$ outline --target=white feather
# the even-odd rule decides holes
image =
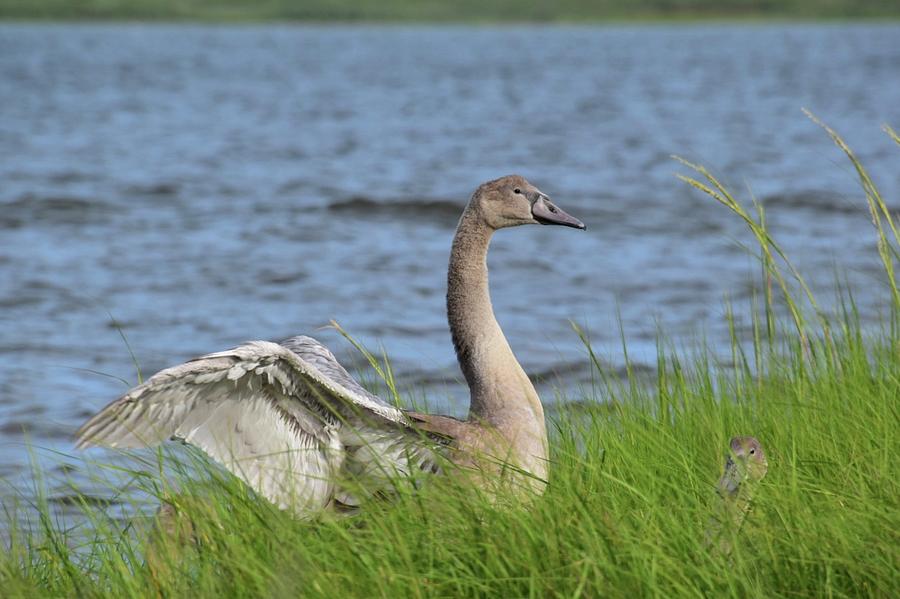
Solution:
[[[199,447],[273,503],[303,515],[329,506],[335,498],[351,497],[335,486],[347,474],[361,479],[373,494],[390,486],[392,476],[404,476],[419,468],[431,468],[432,448],[413,432],[404,413],[358,386],[326,348],[309,337],[297,337],[280,344],[256,340],[226,351],[210,354],[160,372],[104,408],[77,432],[79,448],[95,445],[123,448],[151,446],[173,437]]]

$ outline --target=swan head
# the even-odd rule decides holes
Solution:
[[[497,229],[528,224],[559,225],[585,230],[584,223],[564,211],[551,202],[548,196],[532,185],[523,177],[516,175],[510,175],[483,184],[477,189],[470,202],[469,209],[474,209],[484,222],[493,229]]]
[[[730,446],[724,473],[718,484],[719,493],[724,496],[736,493],[743,481],[757,482],[765,476],[768,466],[765,454],[760,443],[754,436],[739,436],[731,439]]]

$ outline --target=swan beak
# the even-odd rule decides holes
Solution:
[[[583,230],[587,229],[585,224],[556,206],[545,195],[540,195],[532,206],[532,217],[539,223],[545,225],[559,225],[571,227]]]

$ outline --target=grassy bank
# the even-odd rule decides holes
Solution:
[[[528,507],[514,500],[494,505],[473,490],[444,481],[388,504],[376,504],[352,518],[299,522],[253,498],[232,479],[182,483],[203,500],[184,499],[180,507],[194,522],[197,543],[186,548],[167,541],[155,545],[153,567],[145,565],[147,535],[132,523],[117,521],[84,502],[90,524],[66,531],[45,513],[36,532],[15,529],[10,548],[0,556],[0,586],[5,597],[60,596],[291,596],[351,597],[498,596],[502,597],[659,596],[771,597],[776,596],[892,596],[900,586],[900,447],[897,430],[900,421],[899,296],[893,277],[900,239],[886,206],[862,168],[854,160],[872,212],[874,242],[886,267],[886,297],[893,298],[891,315],[878,333],[862,333],[847,289],[843,311],[824,313],[765,229],[763,214],[738,202],[703,169],[685,168],[688,182],[702,190],[746,222],[758,240],[763,274],[757,315],[742,315],[753,324],[750,342],[735,342],[727,361],[702,351],[687,358],[661,345],[656,383],[613,377],[595,360],[596,382],[572,408],[555,416],[549,491]],[[714,490],[731,435],[754,434],[767,450],[770,471],[757,490],[752,510],[740,530],[728,530],[735,547],[730,556],[708,550],[703,539],[718,498]],[[165,494],[152,467],[135,473],[136,485],[151,494]]]
[[[452,2],[436,0],[261,0],[254,2],[237,0],[0,0],[0,18],[15,19],[101,20],[112,19],[150,20],[253,21],[290,20],[305,21],[426,21],[430,22],[477,21],[501,22],[598,21],[609,19],[787,18],[812,19],[900,17],[900,3],[880,0],[669,0],[562,0],[558,2],[507,0],[463,0]]]

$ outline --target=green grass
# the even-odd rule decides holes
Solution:
[[[35,530],[12,527],[12,539],[0,559],[0,585],[4,597],[197,597],[362,597],[489,596],[512,597],[732,597],[891,597],[900,586],[900,448],[897,431],[900,420],[900,333],[896,324],[900,312],[893,275],[898,246],[892,215],[863,168],[846,148],[860,177],[873,216],[873,241],[886,267],[885,294],[892,314],[878,331],[863,331],[847,289],[837,314],[823,311],[767,230],[760,205],[749,211],[700,166],[684,177],[743,219],[759,241],[763,276],[757,314],[742,316],[752,323],[750,341],[735,341],[726,360],[700,348],[686,357],[660,343],[658,376],[652,383],[610,375],[591,354],[597,381],[573,407],[553,416],[552,475],[547,493],[530,504],[511,498],[494,504],[474,490],[448,480],[438,481],[417,493],[402,493],[396,502],[371,504],[360,516],[298,521],[258,500],[232,478],[215,475],[202,482],[181,469],[179,507],[193,522],[196,543],[183,544],[149,534],[152,521],[121,522],[85,502],[86,525],[65,530],[39,502]],[[730,557],[709,552],[703,535],[717,499],[714,489],[730,436],[754,434],[767,450],[770,471],[757,490],[752,511],[739,531],[731,531],[735,548]],[[133,473],[134,488],[155,496],[170,496],[151,457]],[[145,565],[146,544],[155,537],[153,568]]]
[[[0,18],[39,19],[137,19],[160,20],[257,21],[285,20],[334,21],[444,21],[532,22],[618,19],[775,18],[874,18],[900,15],[900,4],[882,0],[563,0],[555,2],[536,0],[459,0],[452,2],[440,0],[258,0],[254,3],[243,0],[0,0]]]

